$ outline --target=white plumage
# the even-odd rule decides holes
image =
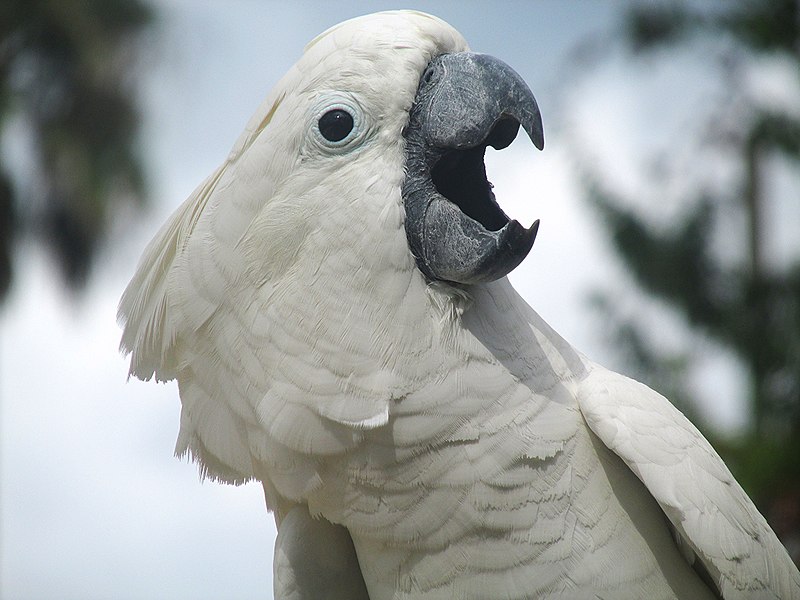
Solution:
[[[131,373],[139,378],[178,379],[182,406],[177,453],[190,453],[206,475],[230,483],[260,479],[279,528],[275,562],[276,598],[464,599],[589,598],[800,598],[800,576],[778,540],[706,440],[668,401],[644,386],[592,364],[549,328],[504,279],[468,287],[428,282],[417,267],[406,237],[401,186],[404,176],[404,128],[422,71],[434,56],[468,49],[460,35],[441,20],[416,12],[392,12],[348,21],[319,36],[263,103],[227,159],[174,214],[150,244],[120,304],[123,350],[131,353]],[[328,146],[313,127],[323,110],[344,105],[355,115],[354,134],[339,147]]]

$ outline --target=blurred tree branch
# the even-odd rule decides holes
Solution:
[[[768,62],[792,65],[786,70],[800,81],[800,4],[795,0],[739,0],[727,3],[641,2],[631,5],[622,24],[622,44],[618,34],[604,48],[627,52],[627,64],[653,67],[669,61],[673,50],[695,51],[697,62],[715,62],[724,92],[703,114],[695,132],[682,135],[702,151],[692,156],[699,179],[692,183],[673,147],[657,158],[661,176],[645,176],[647,202],[656,207],[676,200],[666,190],[666,179],[696,184],[684,193],[687,209],[666,227],[654,224],[632,198],[597,161],[582,159],[580,147],[576,147],[579,169],[585,178],[588,200],[601,214],[615,250],[642,293],[668,306],[692,328],[721,349],[734,354],[746,368],[750,378],[748,432],[739,440],[724,439],[700,422],[798,561],[800,557],[800,406],[800,254],[781,261],[772,260],[766,247],[772,236],[765,215],[775,210],[778,191],[771,183],[777,158],[796,172],[800,164],[800,97],[794,98],[792,106],[776,105],[761,89],[746,86],[748,79]],[[680,408],[697,418],[685,376],[693,342],[688,341],[683,353],[667,352],[644,333],[650,325],[622,315],[611,291],[598,291],[593,300],[606,323],[607,331],[635,375],[672,397]],[[737,240],[744,251],[721,256],[719,239]],[[732,164],[730,181],[721,183],[714,164]],[[594,45],[590,59],[597,65],[606,55]],[[787,193],[800,201],[797,188]],[[716,43],[718,52],[707,52]]]
[[[134,139],[139,121],[132,87],[136,43],[152,17],[149,7],[139,0],[87,0],[78,2],[58,0],[5,0],[0,7],[0,127],[18,119],[31,142],[31,166],[13,171],[7,160],[0,164],[0,302],[12,283],[14,245],[29,237],[46,245],[57,261],[66,283],[73,289],[81,288],[88,276],[95,252],[107,229],[111,209],[122,202],[141,203],[144,197],[143,172]]]

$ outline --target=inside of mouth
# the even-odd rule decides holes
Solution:
[[[510,220],[500,208],[492,191],[492,185],[487,179],[484,161],[486,147],[490,145],[499,150],[508,146],[513,140],[520,126],[514,119],[502,119],[495,124],[483,143],[473,148],[462,150],[448,150],[437,162],[431,172],[432,181],[437,191],[443,196],[458,206],[463,213],[490,231],[500,231]]]

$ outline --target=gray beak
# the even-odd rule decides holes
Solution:
[[[490,56],[466,52],[438,56],[431,61],[422,75],[408,124],[403,133],[406,140],[406,174],[402,191],[406,214],[405,225],[408,241],[419,268],[429,279],[469,284],[491,281],[505,276],[523,260],[532,247],[538,228],[538,220],[528,230],[505,215],[498,205],[486,176],[483,159],[486,146],[502,149],[512,143],[521,125],[536,147],[542,150],[544,143],[541,117],[533,94],[519,75],[503,62]]]

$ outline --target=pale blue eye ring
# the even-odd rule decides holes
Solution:
[[[340,100],[326,103],[318,109],[312,125],[315,136],[321,145],[333,149],[343,149],[350,146],[353,141],[361,137],[362,129],[362,113],[354,103],[346,102]]]

